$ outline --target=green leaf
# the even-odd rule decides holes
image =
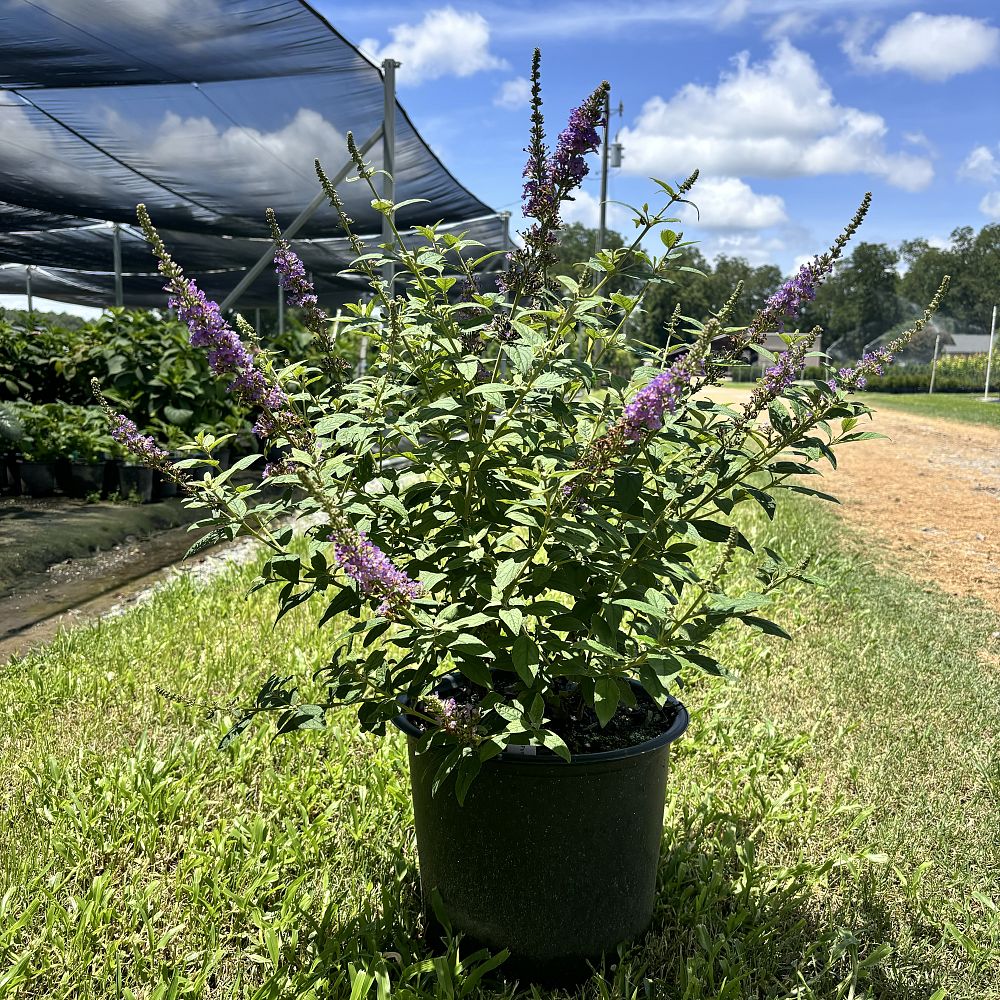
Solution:
[[[499,610],[498,616],[516,637],[520,632],[524,618],[523,612],[518,608],[505,608]]]
[[[496,589],[502,593],[506,590],[518,575],[525,561],[525,556],[506,559],[499,563],[494,578],[494,585]]]
[[[194,411],[190,409],[177,407],[166,405],[163,409],[164,416],[169,423],[178,426],[183,426],[187,424],[194,415]]]
[[[619,469],[615,471],[614,482],[614,501],[616,508],[623,512],[628,512],[634,505],[641,492],[643,484],[643,474],[637,469]]]
[[[481,768],[481,757],[476,753],[470,751],[464,754],[458,767],[456,777],[456,792],[459,803],[463,804],[471,784],[479,773]]]
[[[297,705],[281,716],[276,733],[277,736],[303,729],[321,729],[325,728],[324,710],[322,706],[312,704]]]
[[[231,529],[227,527],[212,529],[189,547],[183,558],[187,559],[210,547],[232,538],[232,534]]]
[[[539,650],[535,641],[525,634],[519,634],[512,648],[512,663],[519,677],[525,685],[530,687],[533,683],[537,674],[539,659]]]
[[[619,704],[620,692],[617,680],[613,677],[601,676],[595,681],[594,694],[594,706],[601,728],[605,727],[615,713]]]

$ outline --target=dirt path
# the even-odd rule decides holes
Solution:
[[[838,470],[823,470],[830,491],[841,499],[838,511],[845,520],[873,534],[895,554],[913,577],[934,582],[951,594],[977,597],[1000,612],[1000,431],[988,426],[953,422],[884,409],[877,412],[870,428],[892,439],[854,443],[838,450]],[[736,400],[739,390],[721,389],[726,401]]]

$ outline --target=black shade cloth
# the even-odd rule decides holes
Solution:
[[[218,295],[222,299],[267,246],[264,208],[272,207],[285,227],[319,191],[312,162],[318,155],[331,176],[345,163],[347,130],[361,143],[382,125],[384,91],[380,72],[306,3],[291,0],[0,0],[0,261],[39,265],[61,272],[82,271],[79,290],[65,286],[71,302],[98,295],[104,285],[100,273],[113,271],[110,228],[94,221],[135,224],[135,205],[143,200],[179,260],[202,282],[209,270],[233,279]],[[400,227],[441,222],[458,231],[468,228],[492,250],[504,245],[503,221],[451,176],[396,105],[395,199],[426,198],[399,211]],[[318,283],[326,280],[328,296],[339,283],[347,294],[356,282],[336,277],[346,260],[334,213],[325,205],[300,229],[297,246]],[[122,240],[126,303],[140,304],[153,268],[152,258],[127,229]],[[359,232],[378,232],[381,217],[371,208],[371,191],[361,181],[338,186]],[[274,278],[265,274],[239,302],[243,306],[274,302]],[[15,291],[16,268],[0,272],[0,291]],[[377,142],[367,157],[375,168],[382,166],[382,143]]]

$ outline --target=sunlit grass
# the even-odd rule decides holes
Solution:
[[[245,567],[199,590],[182,580],[125,617],[62,636],[50,646],[2,669],[0,692],[0,998],[335,997],[452,997],[470,983],[465,953],[423,941],[406,766],[401,738],[360,736],[346,712],[324,732],[274,740],[263,730],[219,753],[215,747],[229,720],[160,697],[157,684],[199,702],[227,701],[275,672],[307,676],[325,657],[331,634],[315,629],[316,609],[299,608],[273,629],[270,599],[242,600],[253,569]],[[782,598],[781,618],[797,636],[793,645],[734,633],[722,642],[727,661],[741,671],[736,682],[696,681],[682,694],[694,714],[689,736],[678,746],[670,781],[657,910],[649,936],[610,960],[579,993],[585,997],[782,998],[883,998],[1000,997],[1000,674],[995,615],[884,574],[823,509],[804,502],[784,504],[776,527],[755,521],[747,530],[794,539],[792,556],[811,554],[828,585],[820,591],[799,585]],[[511,996],[520,988],[493,977],[476,996]]]
[[[861,398],[876,410],[883,408],[902,410],[924,416],[986,425],[1000,428],[1000,402],[996,402],[999,386],[995,386],[991,395],[992,402],[983,402],[983,393],[971,394],[939,393],[864,393]],[[1000,380],[1000,371],[996,376]]]

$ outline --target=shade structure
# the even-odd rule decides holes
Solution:
[[[144,201],[179,262],[222,299],[268,247],[264,208],[273,207],[282,228],[292,222],[319,191],[313,163],[317,156],[332,175],[347,162],[346,133],[372,141],[367,160],[381,170],[386,97],[382,73],[307,3],[289,0],[0,0],[0,235],[0,261],[22,266],[0,269],[0,292],[23,291],[23,267],[33,266],[33,287],[37,295],[50,280],[61,286],[60,299],[94,304],[113,268],[113,223],[120,223],[122,286],[126,304],[147,305],[154,261],[134,229],[136,203]],[[440,223],[498,250],[506,239],[503,219],[460,184],[434,155],[398,104],[393,105],[395,200],[421,199],[400,210],[399,226]],[[349,258],[334,212],[323,204],[301,224],[296,244],[325,301],[357,297],[358,278],[339,275]],[[371,206],[372,192],[361,182],[338,185],[349,213],[361,234],[378,234],[382,218]],[[240,305],[275,304],[274,279],[264,274],[242,294]]]

